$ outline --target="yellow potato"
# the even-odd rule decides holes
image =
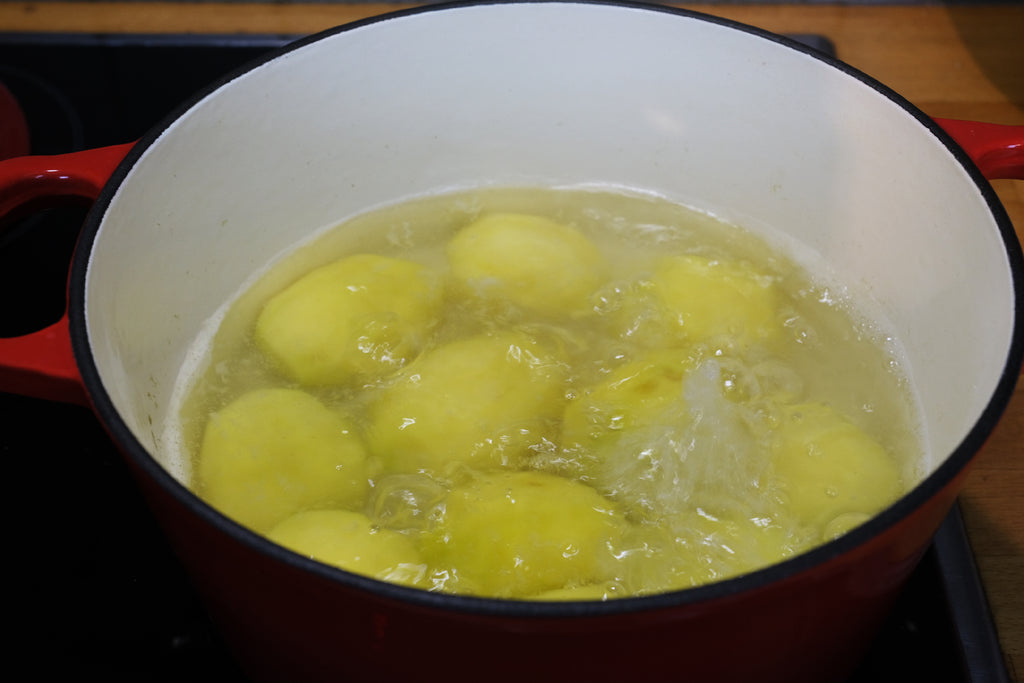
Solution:
[[[826,541],[832,540],[845,534],[869,520],[871,515],[859,512],[841,514],[833,519],[826,525],[821,538]]]
[[[628,595],[684,589],[730,578],[782,561],[794,553],[795,547],[783,527],[772,520],[738,512],[712,514],[702,509],[691,508],[666,519],[633,527],[617,554],[622,560],[621,576]]]
[[[713,580],[722,580],[780,562],[795,553],[794,540],[788,537],[783,527],[770,518],[742,514],[737,512],[723,513],[696,509],[672,522],[695,554],[702,558],[702,564]]]
[[[601,288],[595,296],[595,310],[600,316],[600,324],[610,339],[616,339],[638,348],[653,349],[671,348],[679,345],[683,338],[675,321],[667,313],[650,276],[646,273],[631,280],[612,282]]]
[[[611,585],[601,584],[592,584],[581,586],[574,586],[547,591],[531,597],[532,600],[545,601],[604,601],[622,596]]]
[[[249,392],[213,414],[205,427],[198,464],[198,484],[200,493],[209,503],[240,523],[262,532],[300,510],[316,507],[344,507],[361,504],[368,492],[367,460],[362,442],[345,419],[305,392],[288,389],[266,389]]]
[[[443,291],[439,278],[426,267],[409,261],[374,255],[362,254],[345,258],[310,272],[269,300],[256,321],[255,338],[258,346],[273,359],[289,378],[307,385],[331,385],[345,383],[358,376],[377,376],[400,367],[416,356],[439,315]]]
[[[290,517],[274,527],[267,535],[273,541],[305,556],[356,573],[383,580],[415,586],[425,586],[426,567],[412,541],[400,533],[385,529],[377,529],[366,516],[356,512],[341,510],[320,510],[302,512]]]
[[[493,214],[481,218],[463,229],[450,242],[447,250],[453,276],[475,296],[490,302],[509,303],[521,308],[547,315],[579,314],[591,309],[589,299],[599,286],[604,276],[605,262],[596,247],[577,230],[547,218],[522,214]]]
[[[653,279],[653,286],[670,322],[674,323],[685,338],[694,343],[713,341],[743,347],[778,334],[781,328],[777,320],[779,296],[772,278],[758,272],[745,263],[711,259],[694,255],[675,255],[662,259],[657,265]]]
[[[691,439],[689,435],[693,420],[684,395],[684,381],[697,362],[683,351],[660,351],[649,353],[619,368],[598,384],[586,389],[569,403],[564,412],[560,445],[567,460],[578,465],[580,474],[599,490],[628,508],[633,515],[686,498],[686,490],[693,485],[690,481],[679,482],[679,477],[685,477],[688,464],[682,450]]]
[[[565,448],[603,449],[614,445],[623,435],[654,425],[664,424],[666,419],[675,420],[678,415],[686,413],[683,392],[683,379],[695,366],[697,360],[685,351],[668,350],[649,353],[618,368],[597,384],[584,390],[579,396],[568,403],[564,412],[562,431],[562,443]]]
[[[831,525],[830,535],[836,535],[864,520],[856,514],[872,515],[894,501],[902,492],[902,481],[896,462],[878,442],[833,409],[822,404],[806,403],[787,407],[776,431],[772,447],[774,481],[780,492],[786,510],[803,522],[821,527]]]
[[[565,368],[559,358],[524,333],[506,332],[484,335],[452,342],[427,352],[410,365],[369,407],[371,425],[368,431],[368,444],[390,472],[432,471],[442,473],[457,462],[483,468],[515,462],[530,446],[542,443],[551,436],[552,424],[562,412]]]
[[[624,521],[615,507],[591,488],[570,480],[542,472],[498,472],[479,478],[449,493],[445,506],[443,535],[432,548],[438,567],[451,567],[460,578],[460,591],[503,597],[524,597],[572,585],[582,585],[607,580],[612,569],[611,548],[622,532]]]

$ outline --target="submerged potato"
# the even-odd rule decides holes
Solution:
[[[773,437],[772,456],[775,482],[782,495],[785,509],[805,523],[830,528],[822,533],[827,537],[836,535],[856,525],[894,501],[901,493],[901,478],[897,465],[881,445],[859,428],[831,408],[822,404],[807,403],[788,407]]]
[[[615,507],[590,487],[564,478],[539,472],[499,472],[479,478],[451,492],[445,502],[443,535],[432,548],[438,567],[451,567],[460,579],[460,591],[502,597],[522,597],[571,586],[580,586],[606,580],[611,569],[611,548],[622,533],[623,519]]]
[[[487,301],[507,302],[524,309],[548,315],[584,313],[589,307],[589,298],[601,283],[605,266],[603,258],[595,246],[577,230],[547,218],[522,214],[493,214],[484,217],[464,228],[448,243],[447,251],[453,276],[474,296]]]
[[[201,495],[212,505],[240,523],[262,532],[300,510],[316,507],[344,507],[361,503],[368,491],[366,454],[362,443],[346,420],[305,392],[289,389],[263,389],[247,393],[211,416],[204,430],[198,465],[198,483]]]
[[[439,315],[443,292],[438,278],[425,266],[401,259],[361,253],[313,270],[269,300],[257,319],[255,337],[258,346],[273,359],[289,378],[307,385],[328,385],[345,383],[357,376],[375,376],[400,367],[416,356]]]
[[[723,580],[779,562],[791,556],[798,548],[783,526],[770,518],[754,516],[736,511],[712,512],[699,508],[691,508],[654,523],[632,527],[620,547],[618,556],[622,558],[621,578],[628,592],[678,590]]]
[[[513,331],[462,339],[433,349],[414,361],[370,406],[369,445],[391,472],[444,471],[455,462],[486,468],[512,462],[531,446],[549,439],[552,420],[562,413],[565,369],[560,359],[530,337]]]
[[[599,383],[584,390],[579,396],[568,403],[564,412],[562,430],[562,447],[604,450],[611,447],[625,435],[653,426],[673,424],[685,411],[683,388],[684,377],[696,367],[695,359],[687,352],[670,350],[649,353],[618,368]]]
[[[563,418],[561,446],[567,460],[579,463],[581,475],[596,488],[628,509],[632,515],[645,515],[661,510],[674,511],[688,500],[706,460],[715,460],[721,466],[727,461],[695,445],[695,422],[687,395],[688,380],[694,373],[698,361],[683,351],[660,351],[646,354],[619,368],[599,383],[584,390],[567,405]],[[711,482],[701,481],[699,486],[709,486]],[[707,446],[706,440],[697,445]]]
[[[687,254],[671,256],[661,259],[655,270],[653,286],[671,322],[675,324],[686,339],[696,343],[712,340],[718,341],[725,340],[740,347],[775,336],[780,330],[777,319],[779,296],[772,278],[758,272],[744,262],[713,259]]]
[[[777,563],[791,556],[795,549],[783,526],[766,517],[746,516],[736,513],[714,513],[701,509],[696,509],[673,522],[677,528],[686,527],[681,535],[693,553],[703,558],[703,576],[696,576],[692,582],[683,582],[683,587],[694,586],[712,580],[723,580]],[[677,580],[683,577],[676,575]]]
[[[370,519],[360,513],[343,510],[304,511],[288,518],[273,528],[267,535],[271,540],[296,552],[326,564],[330,564],[352,572],[383,580],[410,585],[421,584],[427,570],[415,546],[406,536],[392,530],[375,528]]]
[[[558,602],[567,601],[605,601],[621,596],[621,590],[616,590],[615,585],[605,584],[589,584],[591,585],[575,586],[551,590],[529,597],[533,600]]]

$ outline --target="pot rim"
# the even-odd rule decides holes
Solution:
[[[275,49],[208,85],[183,102],[136,143],[112,175],[85,220],[72,261],[68,285],[70,334],[76,362],[93,409],[123,453],[148,477],[194,515],[250,549],[292,567],[357,590],[365,590],[384,598],[428,608],[487,616],[529,618],[597,617],[658,610],[711,602],[755,591],[770,584],[780,583],[851,552],[897,525],[948,485],[963,471],[994,429],[1013,394],[1024,356],[1024,333],[1019,322],[1024,318],[1024,258],[1016,233],[998,197],[968,155],[937,123],[892,89],[842,61],[789,38],[749,25],[697,11],[628,0],[563,0],[560,5],[599,5],[672,14],[737,30],[804,53],[860,81],[907,112],[943,144],[976,185],[997,224],[1011,272],[1015,301],[1011,342],[998,383],[982,413],[960,444],[921,482],[886,509],[844,535],[784,561],[755,571],[705,585],[652,595],[600,601],[543,602],[436,593],[385,582],[326,565],[290,551],[226,517],[199,498],[173,476],[141,444],[118,413],[104,387],[92,355],[85,317],[86,279],[93,245],[107,208],[131,168],[169,126],[202,99],[248,71],[299,48],[351,30],[408,16],[477,6],[551,4],[542,0],[470,0],[439,3],[394,11],[324,30]]]

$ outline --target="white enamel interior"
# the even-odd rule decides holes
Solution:
[[[615,6],[544,3],[525,5],[484,5],[430,12],[374,23],[314,42],[250,71],[201,101],[146,150],[113,199],[95,240],[86,289],[88,334],[103,385],[132,432],[160,458],[160,426],[187,349],[210,316],[257,270],[320,226],[402,198],[478,184],[610,184],[659,193],[752,227],[781,231],[830,261],[841,280],[870,292],[902,338],[923,406],[928,441],[940,456],[953,450],[974,424],[997,384],[1010,346],[1014,298],[1009,267],[995,222],[980,192],[949,152],[911,115],[864,83],[812,57],[756,35],[696,18]]]

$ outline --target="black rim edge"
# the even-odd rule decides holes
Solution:
[[[701,12],[626,0],[568,0],[562,4],[601,5],[664,13],[732,28],[788,47],[825,63],[867,85],[911,115],[940,140],[968,173],[985,199],[1000,230],[1013,281],[1015,298],[1012,339],[1000,379],[983,413],[958,447],[927,477],[888,508],[845,535],[778,564],[723,581],[674,592],[599,602],[531,602],[434,593],[374,580],[304,558],[239,525],[201,500],[163,468],[137,439],[115,409],[93,361],[85,320],[85,284],[92,246],[105,211],[130,170],[146,150],[179,118],[197,103],[236,78],[280,56],[326,38],[377,23],[414,15],[478,6],[545,4],[545,0],[471,0],[440,3],[394,11],[334,27],[288,43],[229,73],[187,99],[138,141],[109,179],[87,217],[72,261],[69,285],[69,323],[75,358],[94,409],[113,438],[144,472],[193,513],[234,539],[293,567],[348,586],[377,593],[380,597],[448,610],[495,616],[530,618],[592,617],[662,609],[730,598],[771,583],[787,580],[843,555],[897,524],[952,481],[983,445],[1012,398],[1024,353],[1020,322],[1024,313],[1024,256],[1009,217],[992,188],[968,156],[937,123],[892,89],[848,64],[797,41],[753,26]]]

